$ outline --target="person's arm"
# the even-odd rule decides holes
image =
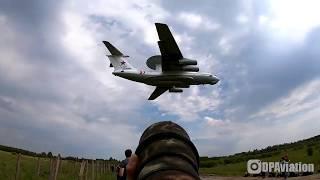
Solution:
[[[117,172],[118,176],[123,177],[124,175],[124,169],[125,171],[124,163],[122,162],[118,165],[117,170],[118,168],[118,174]]]
[[[124,172],[125,168],[120,167],[118,175],[121,177],[125,176],[124,175]]]

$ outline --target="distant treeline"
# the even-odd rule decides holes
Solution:
[[[250,159],[260,159],[272,157],[280,154],[289,149],[296,150],[307,148],[307,152],[306,152],[309,156],[313,154],[313,147],[317,147],[317,149],[320,149],[320,135],[314,137],[302,140],[296,142],[280,144],[280,145],[269,146],[265,148],[260,150],[256,149],[252,151],[237,153],[233,155],[216,157],[200,157],[200,167],[204,168],[213,167],[220,164],[228,164],[242,162],[247,161]]]
[[[55,157],[52,152],[44,152],[38,153],[22,149],[12,147],[1,145],[0,146],[0,150],[7,152],[10,152],[24,155],[29,156],[38,157],[51,158]],[[61,159],[66,160],[80,161],[85,160],[90,160],[85,158],[81,158],[70,156],[66,156],[68,157],[61,157]],[[111,157],[108,159],[105,160],[111,161],[118,162],[118,160]],[[106,159],[95,159],[97,160],[101,160],[102,161]]]

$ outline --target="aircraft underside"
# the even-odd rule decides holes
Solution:
[[[211,84],[211,85],[215,84],[219,81],[218,78],[208,73],[200,73],[197,61],[183,57],[183,56],[174,38],[171,33],[169,27],[165,24],[155,23],[159,38],[158,44],[161,55],[156,55],[149,58],[146,63],[149,68],[155,70],[154,72],[145,73],[145,71],[139,71],[132,66],[128,61],[128,56],[121,52],[110,43],[106,41],[103,42],[112,55],[107,55],[110,61],[110,67],[114,67],[114,75],[130,80],[153,86],[157,86],[149,98],[149,100],[154,100],[162,94],[167,91],[171,93],[180,93],[184,91],[180,88],[188,88],[192,85]]]

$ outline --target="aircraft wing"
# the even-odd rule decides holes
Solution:
[[[148,99],[149,100],[154,100],[155,99],[165,92],[171,88],[165,87],[156,87],[156,88]]]
[[[179,59],[183,58],[182,54],[174,38],[171,33],[169,28],[166,24],[156,23],[155,24],[158,33],[159,39],[158,43],[162,58],[162,71],[174,71],[181,70],[181,66],[179,64]]]

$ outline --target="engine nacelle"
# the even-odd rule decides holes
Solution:
[[[171,93],[181,93],[184,91],[182,89],[174,88],[170,88],[169,91]]]
[[[184,65],[197,65],[197,61],[195,60],[188,59],[184,58],[184,59],[179,60],[179,64]]]
[[[198,72],[199,71],[199,67],[191,65],[185,65],[187,66],[183,66],[182,69],[183,71],[187,71]]]
[[[189,88],[190,86],[191,85],[183,84],[181,85],[175,85],[175,87],[180,88]]]

